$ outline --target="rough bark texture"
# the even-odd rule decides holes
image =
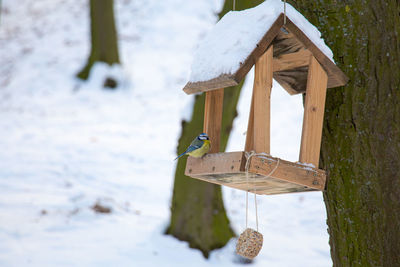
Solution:
[[[321,154],[321,167],[328,171],[329,178],[324,196],[327,211],[331,250],[334,266],[400,266],[400,87],[400,2],[396,0],[322,0],[316,1],[298,0],[290,2],[321,31],[324,39],[334,52],[336,62],[350,78],[349,84],[342,88],[328,90]]]
[[[104,62],[110,65],[115,63],[119,63],[119,59],[117,39],[113,6],[113,0],[90,0],[91,37],[91,52],[86,65],[77,75],[80,78],[85,80],[88,78],[91,68],[95,62]],[[104,85],[108,87],[108,84]]]
[[[223,203],[221,190],[220,186],[215,185],[193,179],[184,175],[186,163],[186,157],[181,157],[178,162],[176,170],[171,208],[171,215],[170,224],[165,233],[172,235],[181,240],[187,241],[191,247],[201,250],[204,256],[208,257],[211,250],[224,246],[234,234],[230,227]],[[204,98],[204,94],[196,96],[191,121],[182,121],[182,132],[177,149],[179,153],[184,151],[196,135],[202,132],[205,96]],[[237,115],[236,107],[239,97],[242,83],[238,86],[224,89],[224,106],[222,122],[220,150],[225,150],[234,119]],[[252,7],[258,4],[263,0],[253,1],[246,1],[242,0],[237,2],[236,10]],[[227,11],[231,10],[232,0],[227,0],[220,14],[221,18]]]

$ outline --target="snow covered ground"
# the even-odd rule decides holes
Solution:
[[[162,234],[169,220],[169,204],[171,199],[177,140],[180,133],[180,119],[188,116],[192,99],[181,91],[188,77],[195,44],[217,20],[216,14],[223,3],[219,0],[188,1],[180,0],[116,0],[116,15],[119,33],[122,68],[97,65],[89,82],[81,83],[73,77],[83,65],[89,52],[88,11],[86,0],[3,0],[0,29],[0,266],[229,266],[239,264],[234,254],[235,239],[226,247],[212,253],[210,259],[204,259],[199,251],[188,248],[187,244]],[[260,230],[264,236],[264,247],[252,266],[331,266],[325,220],[326,216],[321,193],[258,197]],[[296,161],[301,130],[302,106],[300,97],[289,97],[281,88],[273,88],[272,155]],[[239,113],[229,145],[229,151],[243,150],[251,90],[249,77],[239,104]],[[239,233],[245,228],[244,192],[223,188],[225,205],[235,231]],[[115,91],[101,89],[102,79],[105,73],[116,76],[122,87]],[[92,208],[96,203],[112,209],[111,213],[103,214],[94,212]],[[251,204],[250,225],[254,225],[254,211]]]

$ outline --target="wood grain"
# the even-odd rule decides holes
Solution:
[[[257,61],[255,65],[255,74],[253,87],[254,119],[253,131],[254,145],[253,150],[257,153],[263,152],[269,154],[270,152],[270,100],[272,85],[273,63],[273,46],[271,45],[267,50]]]
[[[198,179],[212,183],[226,186],[246,191],[255,192],[258,194],[275,194],[321,190],[325,188],[326,176],[325,171],[313,168],[307,167],[303,165],[279,159],[279,166],[270,177],[266,176],[273,170],[278,162],[278,158],[271,157],[266,155],[261,157],[252,157],[249,166],[249,181],[246,180],[245,169],[246,158],[243,152],[230,152],[226,153],[220,153],[208,154],[201,159],[189,157],[187,163],[185,175]]]
[[[208,134],[211,142],[211,148],[209,153],[215,153],[219,152],[220,148],[220,138],[222,121],[223,103],[224,89],[222,88],[220,89],[206,92],[205,102],[204,117],[203,128],[203,132]]]
[[[317,167],[319,164],[319,159],[324,113],[327,84],[328,78],[326,72],[318,62],[315,57],[312,56],[310,62],[308,77],[307,88],[305,99],[304,115],[299,161],[303,163],[310,163]]]
[[[274,79],[291,95],[299,94],[301,93],[305,93],[308,73],[308,66],[304,67],[300,67],[295,69],[274,72]]]
[[[246,134],[245,151],[250,151],[254,150],[254,91],[252,95],[250,110],[249,115],[248,125]]]
[[[311,53],[309,50],[306,50],[302,49],[300,51],[288,54],[281,55],[281,56],[274,58],[273,63],[273,70],[274,72],[278,71],[282,71],[294,69],[301,67],[304,67],[309,65]]]
[[[270,100],[272,85],[272,58],[273,46],[270,46],[268,50],[260,57],[255,66],[255,73],[253,87],[253,91],[246,138],[245,151],[252,151],[270,153]]]
[[[294,53],[304,49],[304,47],[302,43],[298,41],[296,37],[294,35],[283,28],[281,28],[281,29],[277,35],[272,42],[272,45],[274,45],[274,57],[279,57],[283,55],[288,54]]]
[[[219,76],[210,80],[198,82],[188,82],[183,89],[183,91],[187,94],[192,94],[201,92],[205,92],[222,88],[239,85],[237,84],[239,83],[233,79],[235,78],[231,75],[223,74]]]

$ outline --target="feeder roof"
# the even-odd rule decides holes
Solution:
[[[332,52],[321,37],[321,33],[302,15],[290,5],[286,3],[286,11],[287,21],[284,25],[284,3],[280,0],[268,0],[253,8],[241,11],[230,11],[223,17],[199,44],[194,55],[191,71],[190,80],[185,86],[184,91],[189,94],[237,85],[245,76],[258,59],[272,43],[274,47],[274,69],[274,78],[291,94],[304,93],[306,86],[309,58],[311,54],[315,57],[327,72],[328,76],[328,88],[344,85],[348,79],[338,67],[334,64]],[[288,64],[292,61],[304,61],[305,62],[304,63]]]

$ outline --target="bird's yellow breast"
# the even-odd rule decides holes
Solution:
[[[190,152],[187,154],[193,157],[199,158],[201,157],[209,151],[210,147],[210,141],[208,140],[204,140],[204,142],[202,146],[200,148]]]

